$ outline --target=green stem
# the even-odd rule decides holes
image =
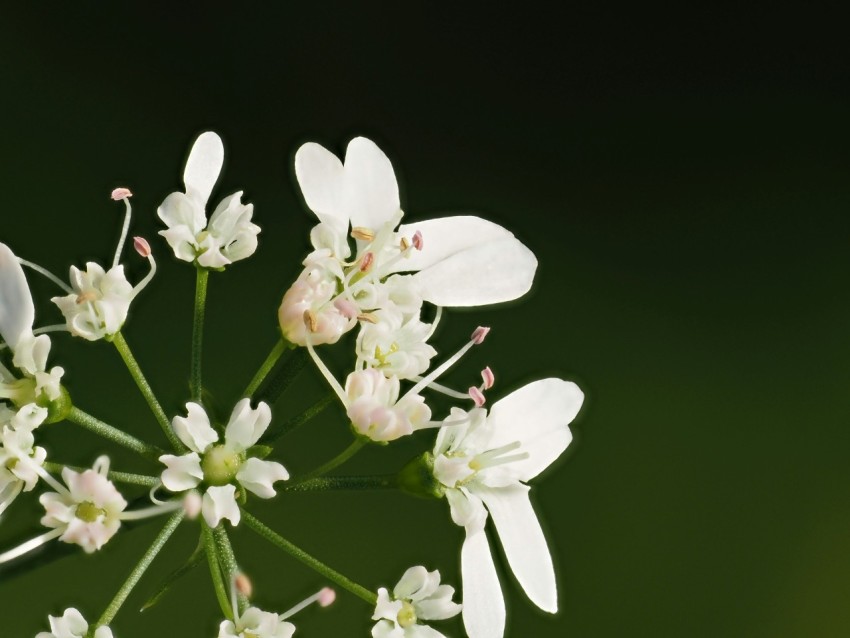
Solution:
[[[309,359],[306,348],[296,347],[288,352],[269,374],[262,385],[255,393],[254,400],[259,401],[264,401],[269,404],[274,404],[305,367]]]
[[[148,487],[152,487],[156,485],[160,482],[160,478],[146,475],[137,474],[113,471],[109,470],[107,477],[110,481],[138,485]],[[89,468],[84,468],[52,462],[46,461],[42,466],[48,471],[54,473],[60,473],[65,466],[80,473]]]
[[[95,625],[95,627],[107,625],[112,621],[114,617],[144,573],[183,519],[185,512],[181,509],[174,513],[136,566],[131,572],[129,576]]]
[[[336,401],[336,396],[332,391],[320,399],[300,415],[279,424],[274,424],[268,429],[260,439],[260,443],[268,443],[273,441],[294,430],[315,417],[330,405]]]
[[[366,445],[367,439],[358,437],[340,454],[312,471],[300,477],[294,478],[293,484],[297,485],[307,480],[322,476],[327,473],[346,462]]]
[[[265,360],[257,371],[245,390],[242,395],[244,397],[251,397],[255,393],[287,348],[289,344],[281,337],[275,345]]]
[[[328,491],[337,490],[357,490],[390,489],[397,487],[397,480],[395,475],[377,475],[373,476],[322,477],[303,480],[277,489],[286,492]]]
[[[242,520],[248,527],[273,544],[343,588],[354,594],[373,606],[377,604],[377,595],[341,574],[293,544],[272,530],[249,513],[242,510]]]
[[[212,530],[220,564],[223,571],[231,582],[241,571],[236,560],[229,538],[222,522],[217,527]],[[237,602],[240,616],[247,609],[248,603],[247,597],[242,593],[237,591]]]
[[[166,452],[162,449],[142,441],[104,422],[74,406],[67,415],[66,419],[102,437],[110,440],[153,460],[158,460],[159,456]]]
[[[204,321],[209,271],[201,267],[196,267],[196,288],[194,310],[192,341],[192,350],[190,384],[191,397],[193,401],[200,403],[202,395],[202,354]]]
[[[202,519],[201,524],[204,547],[207,558],[216,596],[220,607],[226,619],[233,620],[233,611],[230,603],[228,589],[225,585],[223,579],[214,536],[211,528]]]
[[[175,434],[165,413],[147,381],[120,330],[113,337],[113,343],[124,361],[130,373],[148,404],[160,426],[173,447],[181,453],[188,450]]]

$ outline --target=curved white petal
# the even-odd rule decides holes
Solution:
[[[429,626],[417,624],[405,629],[404,638],[446,638],[445,635]]]
[[[173,492],[179,492],[196,487],[203,479],[203,472],[200,462],[200,458],[196,451],[192,453],[180,456],[170,455],[163,455],[158,458],[168,468],[162,472],[161,479],[165,488]]]
[[[235,498],[235,486],[231,485],[225,485],[223,486],[214,486],[207,488],[202,500],[202,513],[207,524],[213,528],[217,526],[222,519],[228,519],[233,526],[237,526],[241,519],[241,513]]]
[[[344,169],[345,173],[346,191],[345,203],[352,226],[362,226],[376,231],[393,217],[400,209],[398,186],[391,162],[375,143],[365,137],[358,137],[351,140],[347,146]]]
[[[113,638],[113,634],[110,628],[106,626],[101,626],[95,631],[94,638]]]
[[[392,272],[419,271],[435,264],[459,252],[478,245],[513,237],[512,233],[500,225],[472,215],[460,215],[427,220],[399,226],[398,233],[410,240],[417,231],[421,233],[423,242],[422,250],[413,250],[408,257],[400,261],[393,267]]]
[[[503,638],[506,614],[503,594],[485,533],[483,529],[468,532],[461,551],[461,569],[463,585],[463,621],[469,638]]]
[[[349,222],[348,211],[345,205],[345,186],[343,165],[337,156],[318,144],[310,142],[301,146],[295,154],[295,168],[296,176],[307,206],[314,212],[321,222],[332,228],[336,234],[344,237],[347,233]]]
[[[545,611],[552,613],[557,612],[557,591],[554,570],[550,553],[537,517],[528,498],[529,487],[517,484],[510,487],[491,489],[482,486],[476,487],[476,494],[481,497],[487,507],[494,522],[509,564],[517,579],[532,602]]]
[[[236,479],[248,490],[262,498],[269,499],[276,495],[273,485],[277,481],[289,479],[289,474],[281,463],[250,458],[245,461],[236,475]]]
[[[196,403],[190,402],[186,404],[187,417],[176,416],[172,420],[172,426],[179,439],[184,443],[194,452],[203,453],[209,446],[218,441],[218,433],[211,427],[209,419],[203,407]]]
[[[200,135],[193,145],[186,163],[184,174],[184,183],[186,187],[186,194],[192,199],[203,209],[220,174],[223,165],[224,155],[223,143],[220,137],[214,132],[205,132]]]
[[[157,215],[166,225],[171,232],[166,235],[166,231],[159,231],[164,235],[173,249],[178,242],[195,243],[195,236],[203,230],[207,222],[203,204],[198,204],[196,200],[181,192],[173,192],[167,196],[157,210]]]
[[[504,302],[518,298],[530,289],[537,266],[537,260],[531,251],[515,238],[509,237],[470,247],[455,253],[415,274],[413,278],[423,299],[439,306],[454,307],[477,306]]]
[[[271,421],[271,411],[267,403],[261,401],[255,409],[251,409],[250,398],[245,398],[236,403],[225,431],[225,441],[229,448],[239,451],[243,451],[254,445],[266,430]]]
[[[450,507],[450,512],[454,523],[467,529],[483,529],[487,518],[487,512],[480,498],[470,493],[465,488],[457,489],[453,488],[445,490],[445,495]]]
[[[0,337],[14,349],[22,335],[31,333],[34,320],[34,307],[31,294],[22,268],[13,252],[4,244],[0,243]]]
[[[572,439],[568,425],[577,415],[585,397],[576,384],[557,378],[548,378],[529,383],[493,404],[487,420],[493,434],[489,444],[493,449],[519,440],[523,447],[518,451],[529,453],[528,459],[511,463],[508,468],[521,480],[528,481],[540,473],[562,454]]]

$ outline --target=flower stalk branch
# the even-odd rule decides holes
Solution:
[[[66,419],[97,434],[102,437],[110,440],[136,452],[152,460],[156,460],[165,451],[156,446],[144,442],[104,422],[74,406],[67,415]]]
[[[192,350],[190,384],[192,400],[200,403],[203,389],[202,382],[202,353],[205,310],[209,272],[206,268],[198,266],[196,270],[196,287],[194,307],[192,342]]]

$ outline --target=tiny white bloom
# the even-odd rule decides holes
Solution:
[[[62,476],[67,488],[61,491],[42,494],[39,500],[47,513],[41,520],[43,525],[61,530],[60,540],[64,542],[78,544],[88,553],[98,550],[117,532],[121,524],[121,515],[127,506],[126,501],[107,477],[108,469],[108,459],[100,456],[93,469],[88,469],[80,473],[65,467],[62,471]]]
[[[172,492],[180,492],[194,488],[204,482],[208,485],[203,495],[201,510],[207,523],[213,528],[223,519],[228,519],[234,525],[238,525],[241,517],[237,501],[235,481],[244,488],[262,498],[271,498],[276,494],[273,485],[276,481],[289,479],[288,471],[279,463],[250,457],[246,454],[257,442],[271,422],[271,409],[262,401],[255,410],[251,408],[250,399],[244,398],[236,404],[226,428],[223,443],[219,443],[219,435],[212,427],[207,414],[201,405],[191,402],[186,404],[187,417],[176,416],[171,423],[176,434],[191,451],[181,456],[163,454],[159,459],[166,467],[161,476],[163,485]]]
[[[434,476],[444,486],[454,522],[467,530],[461,556],[464,598],[464,622],[470,638],[490,638],[503,636],[505,620],[504,601],[484,528],[488,513],[492,516],[510,566],[521,586],[534,604],[551,614],[557,611],[557,592],[552,560],[541,528],[528,496],[529,488],[524,483],[534,478],[562,454],[572,440],[568,425],[577,414],[583,401],[583,394],[575,384],[554,378],[529,383],[494,404],[489,414],[479,407],[467,413],[456,408],[440,430],[434,451]]]
[[[218,638],[291,638],[295,630],[295,626],[285,621],[277,614],[263,611],[255,607],[249,607],[241,616],[237,615],[235,622],[228,620],[223,621],[220,625]]]
[[[97,263],[88,262],[84,271],[72,266],[70,268],[70,280],[72,292],[68,295],[53,297],[52,300],[59,308],[66,320],[70,334],[92,341],[113,335],[120,330],[127,318],[131,302],[136,293],[124,274],[123,266],[118,264],[106,271]]]
[[[206,211],[207,202],[223,166],[224,150],[220,137],[212,132],[205,132],[198,137],[190,151],[184,172],[185,193],[177,192],[169,194],[158,209],[157,214],[168,228],[160,233],[167,241],[178,259],[189,262],[196,261],[201,266],[207,268],[220,268],[252,255],[257,247],[257,238],[260,228],[252,223],[253,204],[241,204],[242,191],[237,192],[221,201],[207,221]]]
[[[351,420],[355,430],[360,434],[378,442],[388,442],[410,434],[414,431],[430,425],[431,412],[421,396],[417,394],[407,394],[399,400],[400,386],[398,376],[386,377],[380,370],[366,369],[353,372],[348,376],[345,387],[347,415]]]
[[[2,429],[0,433],[0,515],[10,505],[20,492],[32,491],[39,478],[38,468],[42,467],[46,458],[45,449],[34,445],[33,430],[41,424],[47,416],[47,410],[30,403],[16,413],[3,408]]]
[[[378,369],[388,376],[396,376],[400,379],[412,379],[428,369],[431,360],[436,354],[436,350],[426,342],[431,333],[431,324],[422,323],[416,315],[406,320],[402,311],[394,307],[389,307],[372,313],[373,322],[364,322],[357,338],[356,347],[358,362],[362,362],[368,367]]]
[[[310,333],[311,343],[336,343],[342,335],[356,325],[356,312],[348,316],[331,302],[337,293],[337,279],[325,269],[309,264],[284,295],[278,314],[283,335],[289,342],[301,345],[306,344],[308,329]],[[305,313],[310,313],[311,321],[305,321]]]
[[[70,608],[65,610],[64,614],[60,617],[48,616],[51,632],[39,632],[35,638],[87,638],[89,629],[89,625],[80,612],[74,608]],[[113,638],[113,634],[111,630],[108,626],[100,626],[94,633],[93,638]]]
[[[444,638],[443,634],[426,625],[419,624],[421,620],[442,620],[450,618],[460,613],[462,606],[453,602],[454,588],[448,585],[440,585],[440,575],[438,571],[429,572],[423,566],[416,566],[407,570],[393,590],[392,597],[385,588],[379,588],[377,604],[372,619],[379,621],[372,629],[372,638]]]

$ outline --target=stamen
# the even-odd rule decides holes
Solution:
[[[359,267],[359,271],[364,273],[369,271],[373,265],[374,259],[374,252],[366,252],[363,256]]]
[[[149,494],[149,498],[154,504],[159,505],[164,505],[169,501],[164,501],[156,497],[156,491],[164,486],[159,482],[150,489]]]
[[[358,308],[355,303],[347,299],[341,298],[337,298],[333,303],[334,307],[347,319],[351,319],[357,316],[358,312]]]
[[[56,324],[52,325],[46,326],[33,330],[33,334],[36,336],[47,333],[56,332],[69,332],[67,324]]]
[[[111,198],[115,201],[119,201],[132,196],[131,191],[126,188],[120,187],[113,190],[111,194]]]
[[[315,314],[311,309],[306,309],[303,314],[304,323],[310,332],[316,332],[318,329],[318,322],[317,318]]]
[[[120,260],[120,256],[129,230],[132,210],[129,201],[129,196],[130,194],[128,189],[116,189],[113,193],[113,199],[115,199],[116,192],[124,193],[126,191],[127,195],[121,198],[124,202],[125,206],[125,215],[122,230],[112,263],[112,267],[117,266]]]
[[[0,554],[0,564],[10,561],[21,556],[62,535],[65,530],[64,526],[49,531],[26,542],[4,553]]]
[[[405,396],[414,395],[430,384],[445,372],[453,365],[473,346],[481,343],[489,330],[489,328],[478,327],[473,333],[470,341],[465,344],[458,352],[422,379],[407,392]]]
[[[326,587],[297,604],[287,611],[280,615],[280,620],[285,620],[307,607],[316,601],[321,607],[326,607],[332,604],[336,598],[336,591],[329,587]]]
[[[234,577],[234,585],[238,593],[250,599],[253,590],[251,580],[243,573],[237,573]]]
[[[406,251],[411,245],[410,241],[405,237],[403,236],[402,235],[400,243],[400,247],[402,251]]]
[[[443,306],[436,306],[436,312],[435,317],[432,323],[428,333],[425,339],[426,342],[433,336],[442,317],[443,310]]]
[[[77,296],[75,301],[77,305],[79,305],[93,301],[97,300],[97,293],[92,290],[84,292]]]
[[[147,257],[151,255],[151,248],[149,244],[146,239],[142,237],[136,236],[133,241],[134,241],[134,248],[139,255],[143,257]]]
[[[513,455],[504,456],[504,455],[521,447],[519,440],[514,442],[492,450],[489,450],[478,455],[472,460],[469,463],[470,468],[477,471],[529,458],[529,452],[524,452]]]
[[[105,477],[106,477],[109,471],[110,463],[109,457],[105,455],[100,455],[95,461],[92,469],[97,473]]]
[[[45,277],[64,290],[67,294],[73,294],[74,292],[71,288],[57,277],[45,269],[37,265],[24,259],[18,258],[19,263],[23,266],[25,266],[31,269]]]
[[[413,245],[416,250],[421,251],[424,245],[423,235],[422,235],[421,231],[417,230],[414,234],[412,240]]]
[[[367,322],[373,324],[377,324],[378,320],[376,316],[372,313],[362,313],[357,316],[358,320]]]
[[[480,389],[485,390],[489,390],[494,385],[495,379],[494,373],[492,371],[488,366],[481,371],[481,375],[483,383]]]
[[[183,499],[182,505],[187,517],[191,520],[196,519],[200,513],[202,508],[202,499],[199,493],[194,490],[190,490]]]
[[[70,497],[70,491],[65,486],[60,483],[41,466],[33,461],[31,461],[29,457],[23,457],[18,460],[26,465],[35,472],[58,493]]]
[[[134,246],[136,250],[141,256],[146,257],[149,263],[150,267],[149,273],[133,288],[133,298],[143,289],[148,285],[153,278],[156,272],[156,263],[148,243],[143,237],[134,237]]]
[[[168,501],[161,505],[157,505],[136,510],[122,512],[118,517],[121,521],[133,520],[137,520],[154,517],[172,512],[177,510],[183,508],[183,500]]]
[[[468,394],[457,391],[435,382],[428,383],[428,388],[435,391],[456,399],[465,400],[469,398]],[[411,378],[414,381],[420,381],[424,378],[420,376],[415,376]]]
[[[486,403],[486,399],[483,393],[479,388],[473,386],[469,388],[468,393],[469,396],[473,401],[476,407],[481,407]]]
[[[484,340],[490,331],[490,327],[484,327],[480,326],[476,328],[471,337],[472,340],[476,345],[480,345]]]
[[[363,227],[353,227],[350,234],[352,238],[359,240],[370,242],[374,240],[375,236],[375,232],[369,228]]]
[[[338,397],[341,402],[344,406],[348,406],[347,397],[343,388],[318,356],[315,351],[310,341],[309,334],[306,337],[306,346],[310,355],[320,372],[325,378]]]
[[[0,494],[0,516],[15,499],[19,495],[23,489],[24,484],[22,480],[18,480],[8,484]]]

